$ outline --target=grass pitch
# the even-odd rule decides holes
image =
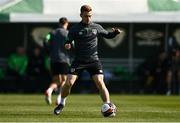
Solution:
[[[101,115],[100,110],[102,103],[98,95],[94,94],[95,95],[70,95],[67,100],[67,104],[63,111],[61,115],[57,116],[53,114],[53,109],[54,111],[55,104],[50,106],[46,104],[44,99],[44,95],[26,95],[0,94],[0,122],[73,122],[71,121],[78,122],[126,122],[130,121],[143,122],[154,122],[152,121],[161,122],[159,121],[168,122],[180,122],[180,96],[137,96],[115,95],[111,95],[111,99],[116,106],[117,106],[118,110],[116,117],[110,118],[106,118]],[[56,96],[53,96],[54,101]]]

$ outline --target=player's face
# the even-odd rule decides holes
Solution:
[[[65,29],[67,29],[69,24],[68,22],[63,25],[65,25]]]
[[[86,12],[81,13],[82,22],[88,24],[91,22],[92,12],[93,11],[88,12],[84,11]]]

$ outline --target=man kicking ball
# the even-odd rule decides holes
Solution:
[[[69,32],[68,37],[69,38],[65,45],[65,49],[70,49],[72,44],[72,41],[74,41],[75,53],[75,58],[73,62],[72,63],[66,82],[63,87],[62,90],[61,100],[59,105],[54,109],[54,113],[58,115],[59,114],[60,114],[65,105],[66,97],[70,94],[71,88],[75,82],[79,75],[83,70],[87,70],[94,81],[98,89],[101,96],[103,102],[106,103],[110,103],[110,98],[109,93],[105,85],[103,71],[101,63],[98,57],[97,47],[98,41],[97,37],[100,36],[111,39],[121,32],[120,29],[114,28],[113,27],[112,32],[107,32],[109,31],[104,30],[102,26],[91,21],[92,13],[92,8],[88,5],[83,5],[80,10],[81,11],[80,15],[82,19],[81,22],[80,22],[72,27]]]

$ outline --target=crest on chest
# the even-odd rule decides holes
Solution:
[[[79,36],[88,35],[96,35],[97,34],[97,30],[95,29],[87,28],[83,28],[85,29],[80,30],[78,33]]]

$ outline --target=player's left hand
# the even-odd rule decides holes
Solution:
[[[71,48],[71,44],[65,44],[65,48],[68,50],[72,49]]]
[[[112,31],[118,34],[122,33],[123,31],[118,28],[112,28]]]

